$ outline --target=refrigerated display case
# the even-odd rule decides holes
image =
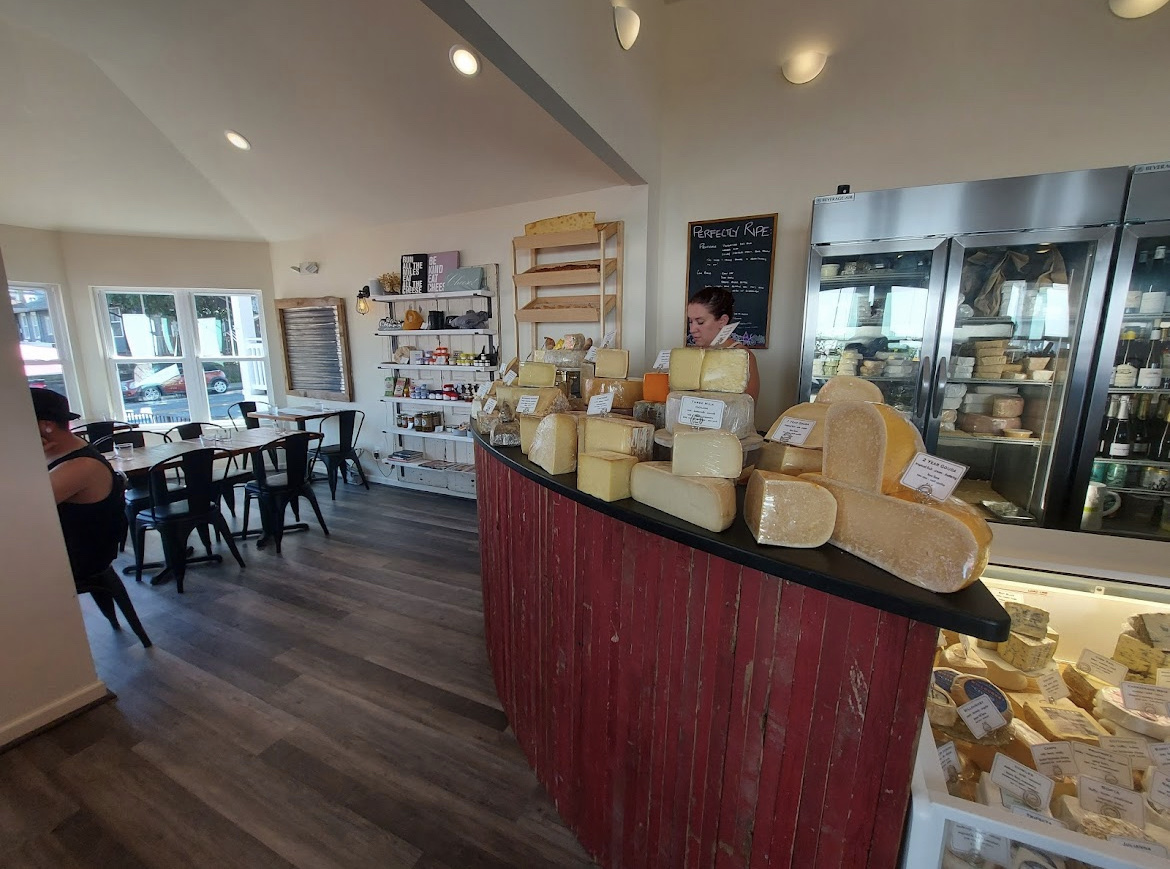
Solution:
[[[928,711],[920,733],[903,867],[1020,866],[1027,848],[1040,854],[1037,866],[1094,867],[1166,867],[1170,851],[1170,796],[1162,782],[1170,775],[1169,716],[1166,709],[1140,715],[1140,732],[1123,726],[1139,718],[1101,696],[1117,683],[1157,689],[1170,675],[1170,649],[1130,620],[1149,616],[1170,625],[1170,591],[1161,588],[992,565],[981,580],[1005,606],[1013,603],[1048,616],[1042,632],[1055,643],[1053,660],[1040,670],[1022,673],[1030,683],[1022,690],[1004,690],[1013,719],[1007,727],[976,738],[959,719],[953,726]],[[1009,766],[1002,757],[1029,769],[1014,781],[1025,784],[1032,773],[1052,781],[1052,797],[1027,805],[1029,793],[998,785]],[[1033,713],[1052,708],[1071,718],[1091,718],[1085,734],[1054,741]],[[1001,685],[1010,685],[1010,669],[992,644],[969,641],[973,654],[989,667],[989,677]],[[1111,763],[1118,771],[1110,788],[1098,786]],[[1068,754],[1070,768],[1057,770],[1044,763]],[[943,635],[941,643],[964,639]]]
[[[1170,434],[1167,425],[1170,399],[1170,257],[1170,165],[1164,163],[1134,168],[1114,274],[1101,334],[1101,349],[1091,379],[1091,393],[1082,434],[1067,525],[1069,529],[1158,540],[1170,540]]]
[[[1129,175],[1127,166],[1104,169],[824,197],[814,204],[806,320],[802,355],[800,401],[810,400],[829,376],[849,372],[876,382],[890,404],[903,411],[922,432],[928,451],[968,466],[965,480],[955,492],[991,521],[1055,527],[1064,521],[1094,352]]]

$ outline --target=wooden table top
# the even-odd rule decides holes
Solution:
[[[248,414],[251,418],[293,422],[297,422],[324,418],[338,413],[336,409],[317,409],[305,407],[289,407],[287,408],[274,408],[269,411],[255,411]]]
[[[210,437],[199,439],[160,444],[143,448],[136,448],[128,453],[124,452],[116,457],[112,455],[107,456],[115,470],[128,474],[141,473],[158,463],[193,450],[212,447],[233,455],[237,455],[259,449],[291,433],[269,427],[239,431],[229,431],[229,438],[221,442],[212,442]],[[311,438],[318,439],[322,435],[310,431]]]

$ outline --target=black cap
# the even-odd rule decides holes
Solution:
[[[80,415],[70,412],[68,398],[54,391],[43,388],[29,388],[32,398],[37,419],[56,422],[64,424],[71,420],[79,419]]]

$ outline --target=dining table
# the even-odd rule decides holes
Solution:
[[[265,411],[254,411],[247,414],[250,418],[294,423],[299,430],[305,430],[307,421],[327,418],[336,414],[338,410],[323,408],[295,407],[287,407],[285,408],[275,408]]]

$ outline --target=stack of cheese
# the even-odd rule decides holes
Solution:
[[[1132,616],[1128,621],[1128,628],[1119,635],[1111,658],[1127,666],[1126,680],[1151,684],[1155,683],[1158,668],[1170,668],[1170,655],[1154,637],[1170,637],[1170,613],[1145,613]]]
[[[577,487],[583,492],[608,501],[629,497],[629,475],[633,464],[650,458],[653,430],[649,425],[618,415],[588,415],[582,412],[550,414],[541,419],[534,427],[528,454],[530,460],[552,474],[562,474],[577,471]]]
[[[579,369],[584,365],[587,352],[592,345],[592,340],[579,333],[571,333],[556,341],[550,338],[545,338],[545,347],[533,351],[533,361],[548,363],[560,369]]]
[[[632,414],[635,404],[643,400],[644,382],[639,378],[629,378],[629,351],[624,349],[602,348],[596,351],[593,376],[585,377],[582,382],[581,397],[586,404],[595,395],[612,394],[613,398],[611,408],[613,412],[628,416]]]
[[[735,482],[743,471],[743,452],[740,440],[734,433],[722,430],[678,430],[673,439],[672,461],[643,462],[632,469],[630,491],[633,499],[709,531],[723,531],[731,525],[736,515]]]

